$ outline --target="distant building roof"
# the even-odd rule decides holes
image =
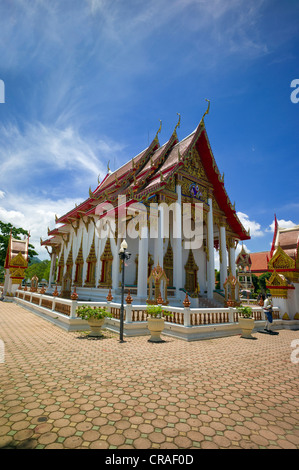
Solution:
[[[251,263],[251,272],[256,275],[259,276],[264,273],[268,271],[268,263],[270,259],[270,251],[264,251],[262,252],[250,253]]]

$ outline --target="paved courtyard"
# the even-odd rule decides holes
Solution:
[[[186,342],[164,336],[165,342],[158,344],[148,343],[148,337],[128,338],[121,345],[117,334],[106,331],[103,339],[91,339],[83,332],[67,332],[13,303],[0,302],[0,338],[4,343],[4,362],[0,364],[0,448],[63,449],[299,449],[299,363],[294,362],[294,340],[299,339],[299,331],[281,330],[276,337],[254,332],[255,340],[246,340],[238,336],[192,342]]]

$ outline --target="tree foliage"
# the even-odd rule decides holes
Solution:
[[[0,220],[0,266],[4,266],[7,250],[8,245],[10,237],[10,232],[13,238],[21,240],[21,235],[29,236],[28,232],[22,228],[18,228],[14,227],[11,223],[5,223]],[[38,254],[35,250],[34,246],[31,244],[29,244],[28,255],[28,260],[30,264],[31,259]]]
[[[51,263],[49,260],[45,260],[38,263],[31,264],[26,270],[25,273],[25,279],[30,281],[31,280],[33,276],[37,276],[40,282],[44,279],[48,281],[49,280],[50,268]]]
[[[266,286],[266,280],[268,280],[270,278],[271,274],[270,272],[267,272],[260,275],[261,276],[257,276],[254,274],[252,275],[252,279],[254,287],[254,292],[258,294],[268,292],[268,290]]]

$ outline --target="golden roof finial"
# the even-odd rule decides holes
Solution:
[[[162,127],[162,122],[163,121],[159,120],[160,122],[160,126],[157,132],[154,140],[158,141],[158,135],[161,131]]]
[[[210,100],[206,99],[206,100],[208,103],[208,107],[201,120],[202,123],[204,121],[204,117],[209,113],[210,105]]]
[[[109,166],[110,161],[109,159],[107,166],[107,173],[109,174],[113,173],[112,172]]]
[[[181,117],[180,113],[177,113],[177,114],[179,117],[178,123],[176,124],[173,134],[174,136],[176,133],[177,128],[181,127],[180,126],[180,123]]]

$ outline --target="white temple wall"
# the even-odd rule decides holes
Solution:
[[[135,285],[135,277],[137,280],[138,276],[138,273],[136,273],[136,266],[135,259],[138,252],[139,238],[134,239],[127,237],[126,241],[128,245],[127,251],[132,254],[131,255],[130,259],[126,261],[125,272],[125,284],[130,286]],[[121,279],[121,274],[120,272],[119,279],[120,281]]]
[[[104,249],[103,241],[97,234],[96,228],[94,226],[95,242],[95,249],[97,260],[95,273],[95,277],[96,287],[98,284],[100,279],[101,273],[101,267],[102,263],[100,259]]]

